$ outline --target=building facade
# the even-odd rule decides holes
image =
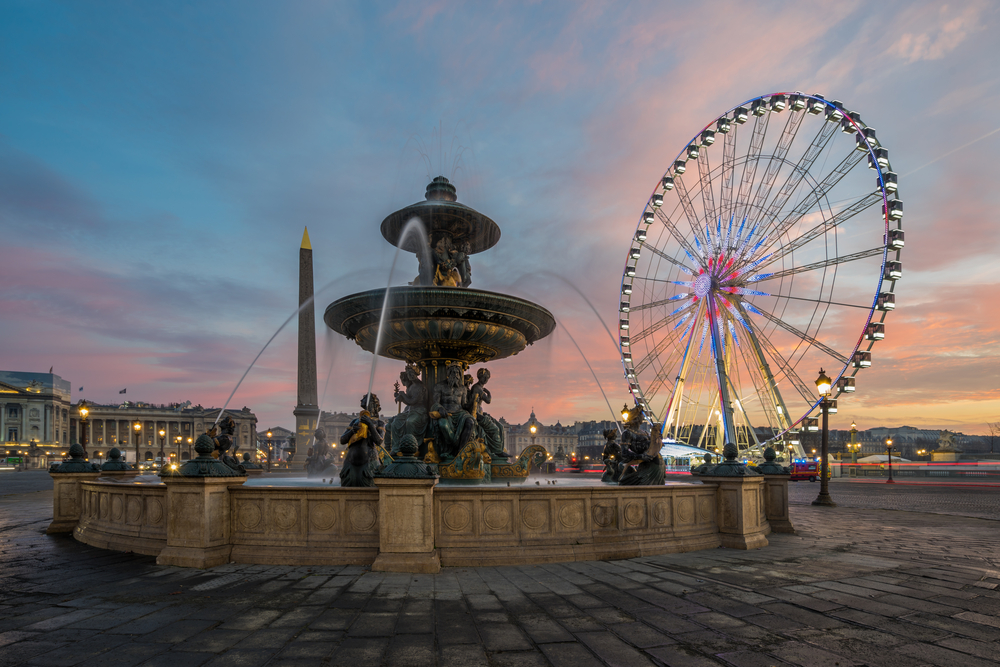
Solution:
[[[74,442],[82,442],[83,429],[86,429],[87,449],[92,461],[106,457],[109,450],[114,447],[119,448],[128,462],[140,461],[173,460],[186,460],[196,455],[193,450],[193,442],[215,424],[221,410],[187,404],[154,404],[127,401],[117,405],[102,405],[86,402],[89,412],[87,420],[80,419],[78,403],[69,411],[70,431]],[[239,410],[226,409],[224,414],[232,417],[236,425],[233,449],[239,457],[244,452],[253,452],[256,446],[256,417],[247,406]]]
[[[67,451],[71,435],[72,389],[70,382],[53,373],[35,373],[0,371],[0,436],[2,443],[0,458],[5,458],[14,463],[31,467],[44,467],[52,457],[62,458],[62,452]]]

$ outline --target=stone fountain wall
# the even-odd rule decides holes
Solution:
[[[63,532],[72,531],[77,540],[98,547],[157,556],[160,564],[206,567],[228,562],[304,565],[343,564],[371,565],[378,570],[428,572],[444,566],[485,566],[625,558],[724,547],[748,549],[765,546],[774,521],[776,530],[792,531],[787,514],[787,477],[706,478],[686,484],[650,487],[579,487],[559,485],[502,487],[439,487],[431,480],[379,480],[379,488],[242,487],[243,478],[166,479],[164,483],[125,483],[95,479],[92,473],[79,473],[75,483],[80,499],[78,516],[62,516]],[[67,488],[54,500],[57,504],[74,495],[71,474],[61,474],[60,483]]]

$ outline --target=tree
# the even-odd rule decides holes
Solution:
[[[990,433],[990,454],[994,453],[994,442],[997,436],[1000,436],[1000,422],[986,422]]]

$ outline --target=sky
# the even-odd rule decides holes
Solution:
[[[417,263],[403,254],[391,276],[395,252],[378,231],[388,213],[423,199],[425,184],[440,173],[455,182],[460,200],[496,220],[503,232],[498,246],[473,258],[474,287],[516,294],[548,307],[559,323],[555,333],[510,359],[492,363],[493,415],[521,424],[533,409],[543,424],[607,418],[629,396],[617,348],[603,327],[615,325],[623,264],[648,195],[689,138],[722,112],[751,97],[782,90],[817,92],[860,111],[889,151],[906,206],[904,270],[884,341],[831,422],[831,428],[901,426],[987,433],[986,423],[1000,421],[1000,310],[996,309],[1000,231],[995,166],[1000,155],[1000,71],[996,66],[1000,5],[988,2],[606,2],[484,3],[444,2],[63,2],[5,0],[0,15],[0,369],[56,373],[74,384],[74,398],[105,403],[129,400],[223,406],[253,408],[262,427],[295,427],[296,321],[276,334],[297,308],[298,248],[306,226],[314,249],[321,409],[352,412],[368,384],[373,357],[324,327],[321,314],[328,303],[353,292],[412,280]],[[402,364],[384,359],[376,363],[374,389],[386,403]],[[271,337],[275,336],[237,390],[237,383]]]

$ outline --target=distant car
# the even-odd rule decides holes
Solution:
[[[802,461],[804,462],[794,462],[790,478],[792,481],[807,480],[814,483],[818,478],[820,474],[820,462]],[[826,477],[830,477],[829,469]]]

